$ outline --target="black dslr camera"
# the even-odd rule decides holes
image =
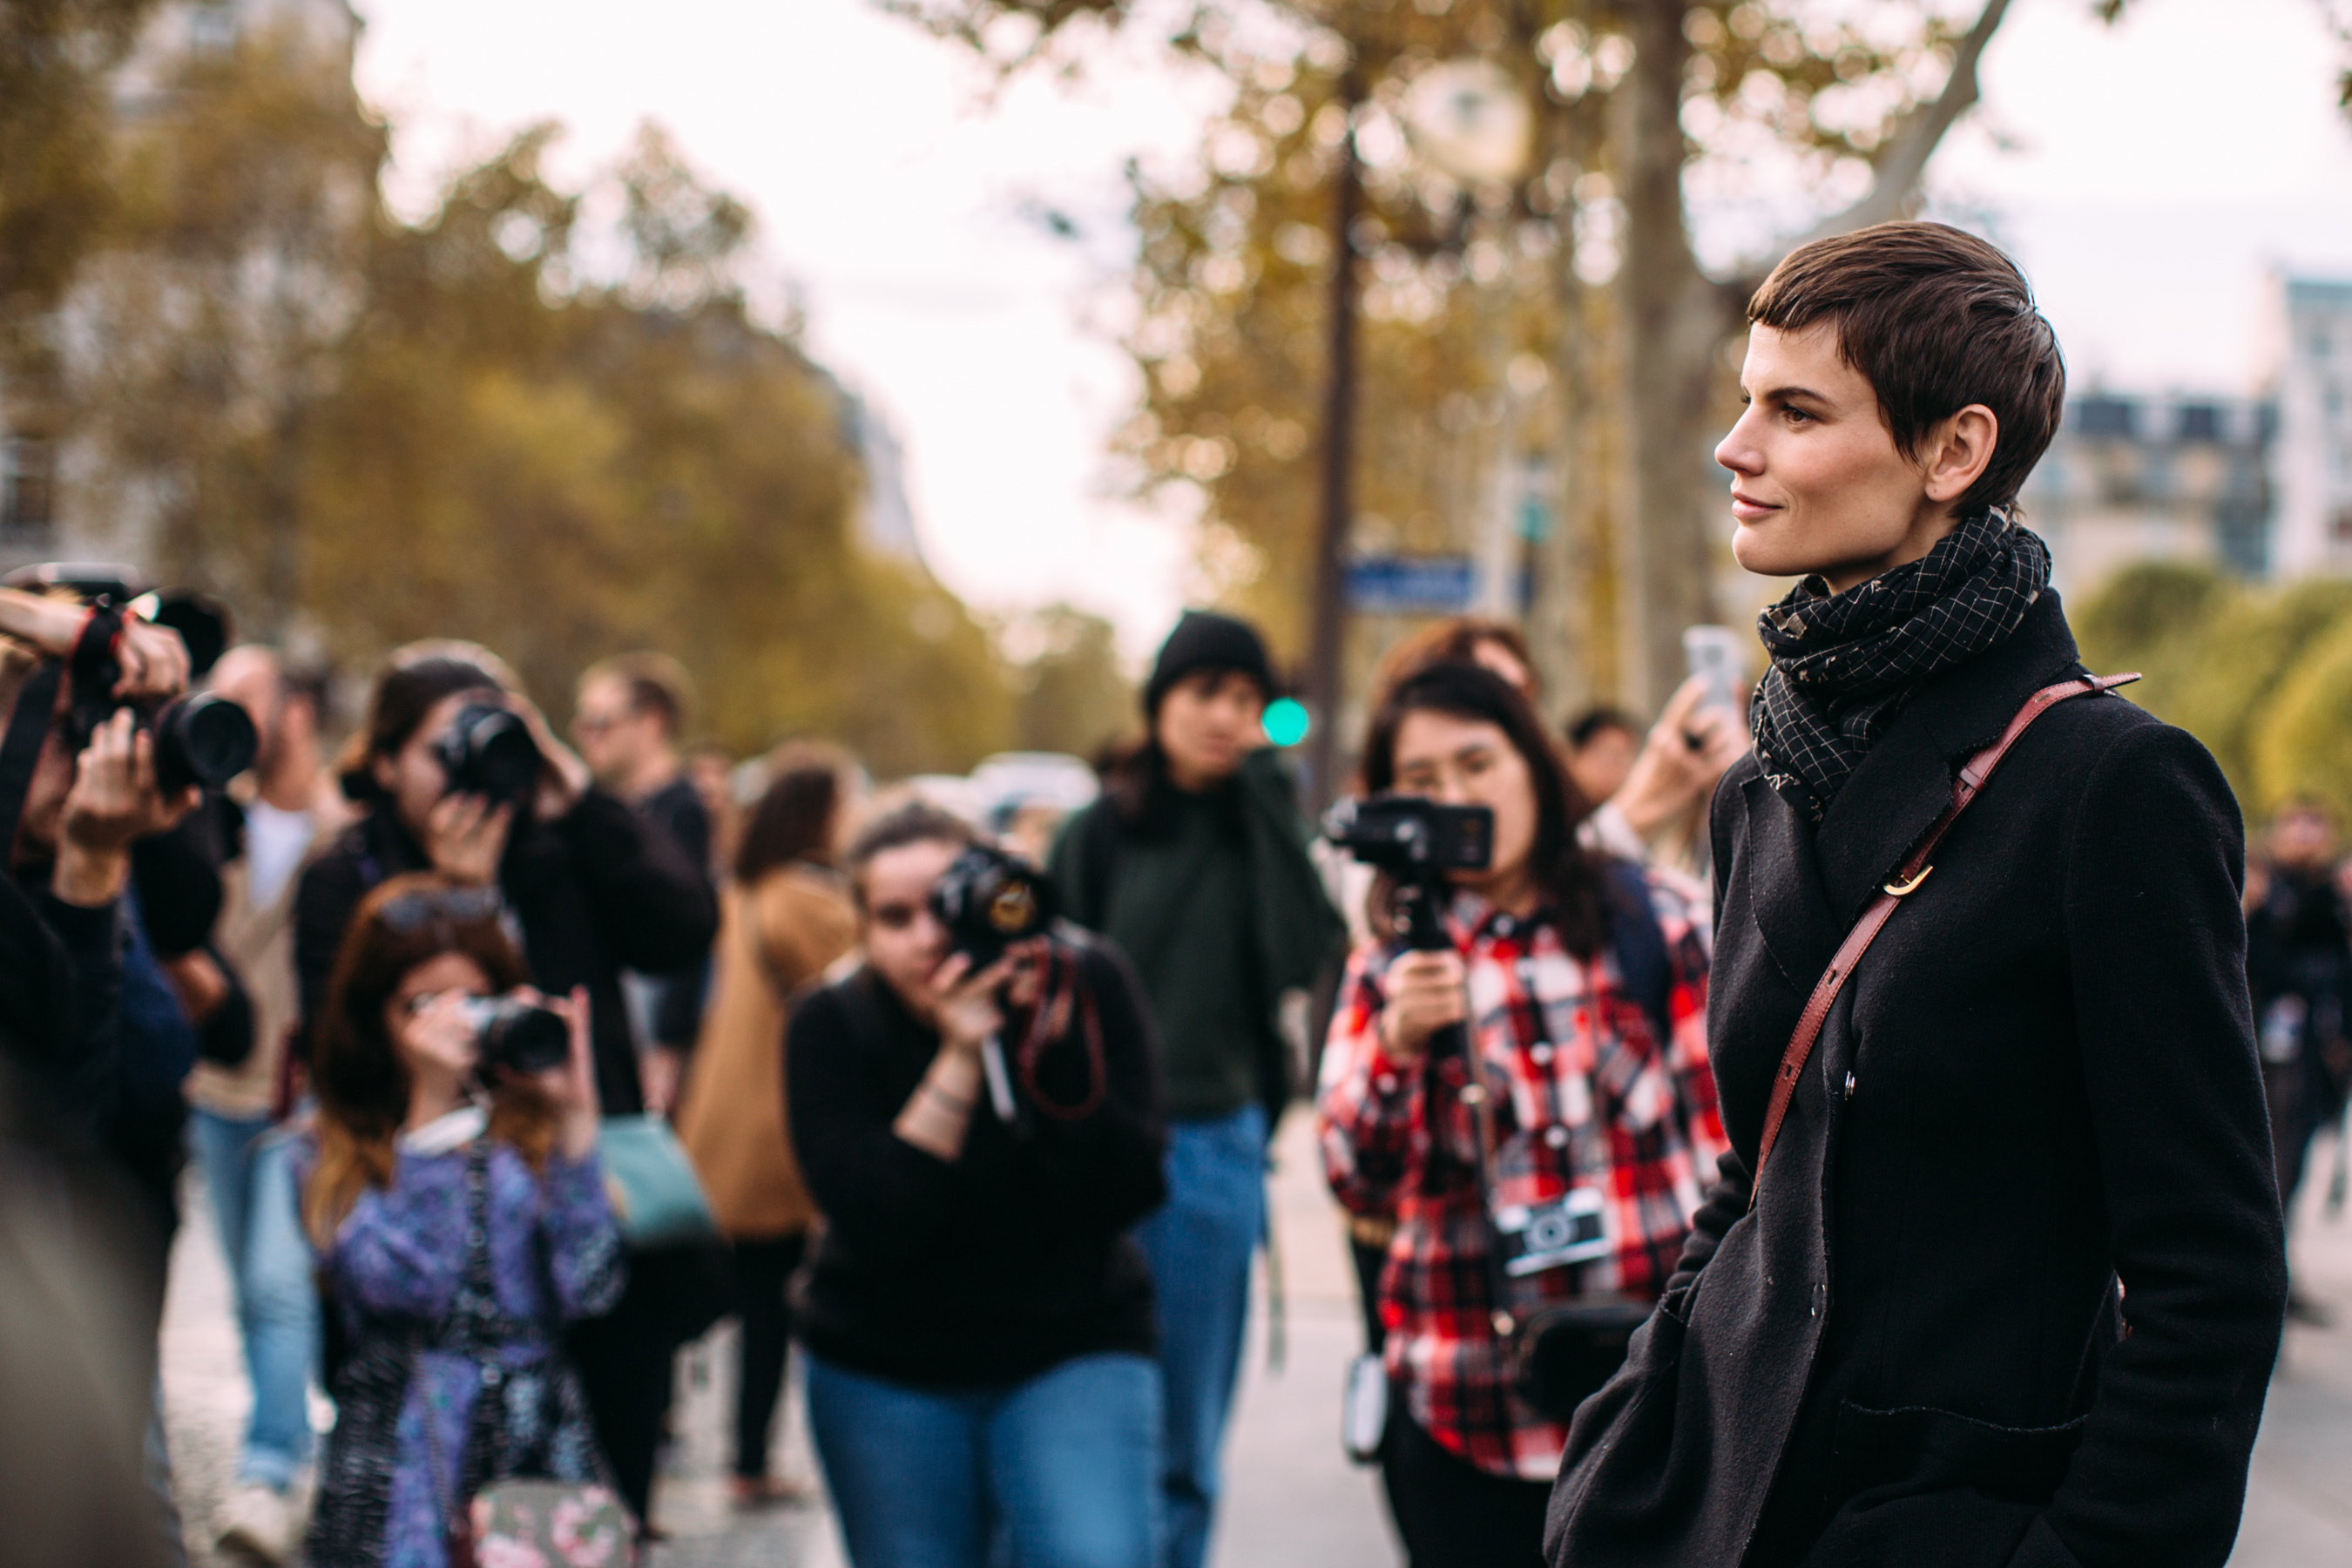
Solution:
[[[1404,879],[1437,876],[1448,871],[1486,869],[1492,861],[1494,813],[1485,805],[1451,806],[1421,796],[1386,794],[1337,802],[1326,816],[1324,831],[1328,841],[1360,861]]]
[[[168,796],[195,784],[215,791],[252,766],[257,752],[258,735],[249,716],[238,704],[213,694],[197,693],[167,700],[121,700],[113,691],[122,673],[107,647],[91,636],[69,662],[70,692],[66,721],[66,734],[76,752],[87,746],[93,732],[124,706],[132,709],[137,725],[151,731],[157,785]],[[192,677],[200,678],[214,666],[229,641],[228,619],[219,607],[194,594],[163,595],[146,589],[131,568],[101,563],[49,563],[19,569],[7,575],[6,585],[27,589],[63,588],[88,601],[105,615],[137,615],[179,632],[189,654]]]
[[[472,703],[463,708],[435,745],[434,752],[448,778],[448,793],[483,795],[492,805],[517,805],[530,796],[541,775],[545,763],[524,721],[505,707],[488,703]]]
[[[931,889],[929,902],[933,914],[950,932],[952,952],[967,954],[975,972],[995,963],[1009,945],[1046,932],[1058,910],[1057,896],[1050,879],[1021,860],[992,847],[976,844],[965,847]]]
[[[509,996],[467,999],[463,1013],[476,1030],[481,1070],[500,1068],[516,1076],[530,1076],[563,1065],[570,1058],[570,1034],[567,1021],[551,1010]]]

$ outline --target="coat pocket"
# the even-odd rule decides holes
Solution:
[[[1843,1504],[1803,1559],[1804,1568],[1854,1568],[1898,1562],[1915,1568],[1991,1568],[2009,1562],[2065,1477],[2087,1415],[2054,1427],[2008,1427],[1927,1406],[1879,1411],[1847,1402],[1839,1410],[1830,1466],[1832,1496]]]

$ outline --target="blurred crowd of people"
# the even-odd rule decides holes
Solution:
[[[1282,684],[1255,630],[1224,615],[1188,612],[1160,649],[1141,694],[1141,736],[1107,756],[1093,805],[1012,804],[1008,843],[817,739],[791,740],[750,765],[688,746],[695,700],[685,670],[656,653],[615,656],[580,677],[565,742],[491,650],[443,640],[397,649],[375,674],[340,747],[326,674],[254,644],[199,667],[176,632],[56,589],[0,591],[0,656],[14,700],[51,704],[0,742],[0,787],[19,816],[5,915],[7,1160],[51,1179],[6,1184],[0,1235],[34,1268],[0,1291],[7,1397],[80,1412],[77,1437],[8,1471],[26,1500],[56,1476],[54,1562],[183,1562],[187,1534],[242,1562],[463,1562],[509,1484],[568,1488],[580,1542],[647,1531],[679,1351],[724,1318],[737,1321],[732,1498],[746,1510],[796,1500],[773,1462],[776,1413],[797,1342],[820,1464],[852,1561],[1201,1568],[1210,1552],[1275,1129],[1288,1104],[1311,1095],[1331,1189],[1349,1215],[1372,1369],[1349,1417],[1415,1568],[1532,1560],[1574,1404],[1601,1384],[1664,1285],[1725,1141],[1707,1058],[1707,798],[1748,742],[1745,714],[1694,679],[1651,727],[1608,708],[1552,726],[1529,649],[1507,623],[1444,621],[1392,649],[1377,675],[1359,786],[1490,814],[1486,860],[1431,884],[1351,861],[1308,824],[1262,716]],[[2295,1192],[2312,1141],[2345,1117],[2352,931],[2333,822],[2302,802],[2273,820],[2246,882],[2250,970],[2284,1193]],[[186,1160],[194,1158],[228,1266],[253,1399],[232,1491],[215,1521],[178,1520],[161,1433],[153,1348]],[[164,788],[142,715],[194,681],[251,717],[251,765],[222,787]],[[621,1169],[624,1121],[671,1126],[709,1227],[664,1232]],[[45,669],[87,668],[99,651],[125,710],[83,733]],[[1581,1338],[1539,1377],[1527,1325],[1568,1312]],[[1496,1087],[1433,1108],[1425,1071]],[[1426,894],[1440,937],[1416,942],[1399,908]],[[960,917],[940,889],[980,879],[982,914]],[[312,1390],[332,1399],[333,1426],[313,1438]]]

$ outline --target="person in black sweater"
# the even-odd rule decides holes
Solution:
[[[1164,1199],[1163,1138],[1151,1027],[1133,973],[1115,952],[1071,932],[1022,943],[975,973],[928,903],[932,886],[973,840],[967,826],[934,807],[912,804],[885,815],[861,831],[846,858],[858,909],[864,963],[802,1001],[787,1031],[788,1109],[793,1142],[825,1225],[799,1289],[811,1425],[853,1563],[1017,1564],[1019,1568],[1152,1568],[1160,1388],[1150,1278],[1129,1228]],[[1001,1036],[1003,1074],[990,1068],[986,1041]]]

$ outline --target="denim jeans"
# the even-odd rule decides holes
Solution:
[[[859,1373],[807,1355],[807,1413],[853,1568],[1153,1568],[1160,1415],[1158,1370],[1149,1358],[1128,1352],[1076,1357],[1014,1387],[989,1390],[928,1390]]]
[[[306,1394],[319,1356],[319,1306],[310,1249],[300,1225],[289,1138],[274,1134],[268,1119],[232,1120],[198,1108],[191,1118],[191,1136],[202,1167],[233,1283],[254,1401],[236,1479],[284,1490],[312,1444]]]
[[[1134,1232],[1150,1268],[1156,1288],[1165,1405],[1163,1493],[1166,1568],[1201,1568],[1205,1561],[1220,1484],[1220,1456],[1244,1345],[1251,1258],[1264,1231],[1266,1126],[1263,1109],[1253,1104],[1224,1118],[1171,1122],[1166,1164],[1168,1200]]]

